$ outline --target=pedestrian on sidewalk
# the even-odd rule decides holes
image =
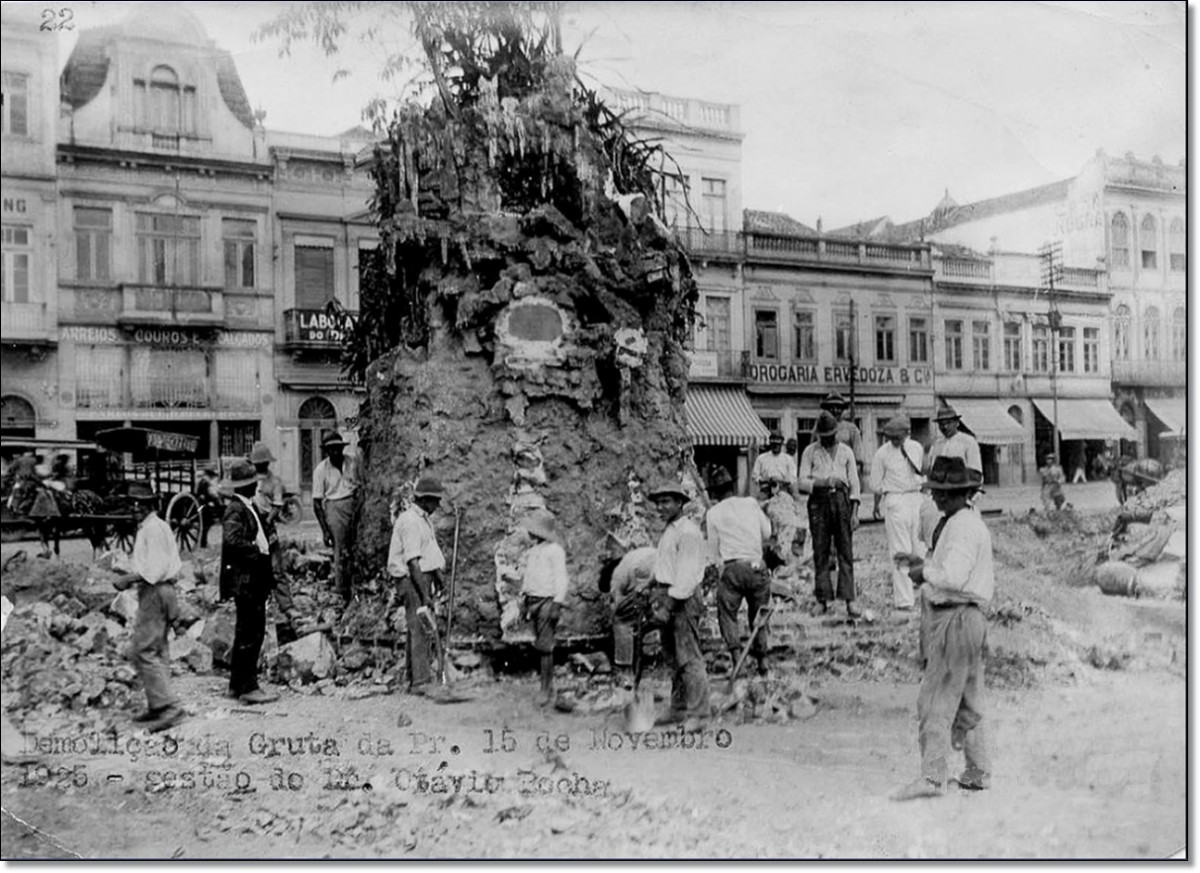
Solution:
[[[874,492],[873,519],[884,520],[889,556],[897,554],[925,554],[920,537],[921,507],[923,500],[921,489],[924,479],[920,472],[923,464],[923,450],[920,444],[910,437],[911,425],[906,415],[896,415],[885,424],[883,432],[887,440],[874,454],[871,469],[871,481]],[[893,604],[896,609],[905,611],[913,609],[915,601],[911,580],[905,571],[893,565],[892,572]]]
[[[352,599],[353,591],[346,564],[352,543],[360,480],[359,462],[357,456],[344,452],[348,443],[338,432],[331,432],[324,437],[321,444],[325,457],[313,471],[313,502],[314,512],[323,534],[325,545],[333,548],[333,578],[336,591],[346,604]]]
[[[231,656],[229,695],[244,704],[264,704],[278,700],[279,694],[260,687],[258,679],[258,664],[266,628],[266,603],[274,586],[269,540],[264,522],[252,501],[260,483],[254,466],[247,461],[237,461],[230,467],[228,480],[221,485],[230,494],[222,520],[222,594],[234,597],[236,611],[235,633]]]
[[[442,587],[442,574],[445,567],[445,557],[438,543],[431,516],[439,508],[444,492],[441,484],[435,477],[426,475],[417,480],[412,501],[396,518],[390,543],[387,566],[389,574],[398,586],[398,593],[404,604],[406,620],[406,672],[410,694],[425,694],[435,678],[434,672],[436,629],[434,611],[435,597]]]
[[[554,701],[553,675],[556,631],[569,589],[569,580],[564,549],[560,543],[555,516],[547,509],[535,509],[523,516],[519,524],[536,542],[527,552],[521,593],[523,614],[533,623],[535,636],[534,648],[539,653],[541,686],[538,705],[548,705]]]
[[[758,613],[769,606],[771,594],[771,578],[764,561],[764,545],[772,536],[772,524],[753,497],[736,497],[733,478],[725,468],[719,466],[713,473],[708,484],[709,495],[716,503],[707,512],[705,522],[710,552],[714,554],[721,569],[717,587],[717,608],[720,633],[730,659],[730,671],[736,663],[742,646],[739,613],[742,601],[746,602],[748,627],[753,630]],[[768,629],[764,624],[751,642],[751,651],[756,659],[759,675],[768,673],[767,658],[769,647]],[[790,504],[791,494],[782,493]]]
[[[268,540],[273,581],[272,593],[283,620],[277,628],[277,637],[280,645],[285,645],[296,640],[298,636],[299,617],[295,607],[289,578],[284,567],[282,546],[278,533],[278,522],[283,509],[285,488],[281,479],[270,468],[270,464],[276,460],[265,442],[259,441],[252,448],[249,459],[254,466],[259,481],[253,500],[255,509],[264,526]]]
[[[978,486],[962,459],[941,457],[934,463],[924,487],[931,492],[943,516],[934,533],[932,553],[925,559],[916,554],[895,556],[897,564],[906,564],[912,583],[924,589],[920,641],[923,675],[917,703],[922,776],[892,795],[896,801],[943,795],[948,787],[950,749],[964,751],[966,767],[955,781],[960,788],[978,790],[989,788],[992,767],[983,719],[987,628],[983,609],[990,603],[995,586],[991,534],[979,514],[967,502]]]
[[[682,513],[689,496],[679,484],[669,482],[658,486],[648,494],[666,525],[658,544],[654,571],[656,584],[653,594],[656,618],[660,623],[662,649],[672,670],[671,705],[665,723],[682,723],[684,732],[698,731],[711,714],[706,667],[699,641],[699,625],[704,609],[700,585],[706,568],[704,540],[697,524]]]
[[[170,685],[170,665],[168,631],[179,615],[179,611],[175,581],[182,567],[178,545],[169,525],[155,512],[158,496],[147,482],[132,482],[126,494],[133,503],[138,526],[130,562],[130,572],[117,577],[112,585],[122,591],[137,584],[138,605],[129,652],[143,686],[147,701],[147,710],[133,719],[152,732],[161,732],[181,722],[186,715]]]
[[[828,612],[828,603],[835,598],[846,601],[847,613],[851,618],[861,616],[861,608],[857,605],[853,561],[853,534],[859,524],[860,482],[854,456],[848,445],[837,441],[838,422],[830,412],[824,410],[818,419],[816,432],[818,440],[805,448],[801,459],[798,482],[800,490],[809,493],[808,512],[813,544],[816,601],[819,615]],[[836,548],[838,578],[836,596],[831,580],[831,561]]]

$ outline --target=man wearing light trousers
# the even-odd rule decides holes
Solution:
[[[884,520],[888,546],[889,563],[895,554],[925,554],[920,537],[922,495],[920,490],[925,477],[920,473],[923,461],[923,449],[919,443],[910,438],[910,424],[907,416],[897,415],[886,423],[882,431],[888,440],[874,453],[871,469],[871,481],[874,492],[873,517]],[[915,604],[912,583],[905,571],[892,564],[891,576],[894,608],[904,611],[912,610]]]

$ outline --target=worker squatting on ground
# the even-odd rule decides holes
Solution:
[[[617,560],[608,561],[601,571],[597,589],[611,594],[613,609],[612,620],[613,664],[628,675],[625,683],[629,688],[633,688],[633,677],[627,673],[634,666],[634,647],[642,645],[642,636],[646,630],[643,607],[647,593],[654,581],[654,567],[658,550],[652,546],[633,548]]]
[[[1065,501],[1063,486],[1066,480],[1065,473],[1055,454],[1048,454],[1045,458],[1043,467],[1039,468],[1039,473],[1041,477],[1041,497],[1044,510],[1048,512],[1061,509]]]
[[[668,723],[683,722],[683,731],[699,730],[700,722],[710,715],[709,688],[705,663],[699,641],[699,623],[704,611],[700,588],[706,566],[704,541],[699,528],[691,519],[683,515],[683,508],[690,498],[680,485],[667,482],[648,493],[666,526],[657,548],[654,574],[657,585],[654,591],[655,612],[661,628],[662,649],[672,669],[672,696]]]
[[[738,615],[742,601],[747,603],[747,620],[752,630],[759,611],[768,608],[771,594],[770,577],[764,563],[763,546],[772,534],[771,523],[753,498],[736,496],[732,477],[726,469],[718,467],[713,473],[708,486],[709,494],[716,503],[707,512],[705,519],[710,553],[716,558],[720,572],[717,590],[718,619],[721,636],[730,657],[730,668],[736,663],[741,645]],[[750,644],[761,676],[767,674],[768,630],[764,623]]]
[[[921,506],[923,502],[921,488],[925,477],[921,474],[924,453],[921,445],[910,437],[911,425],[906,415],[896,415],[882,428],[887,440],[875,453],[871,467],[871,481],[874,492],[873,518],[884,520],[889,554],[924,554],[924,549],[920,537]],[[907,573],[898,567],[892,567],[893,606],[900,610],[911,610],[915,604],[913,589]]]
[[[534,649],[539,653],[541,686],[539,700],[539,705],[549,705],[554,699],[553,679],[555,639],[559,618],[569,590],[569,582],[565,551],[560,543],[554,514],[545,509],[535,509],[521,518],[521,526],[536,542],[527,552],[521,592],[523,616],[533,623],[535,635]]]
[[[416,694],[426,693],[434,678],[436,628],[433,612],[435,592],[441,589],[445,559],[429,516],[438,509],[444,492],[441,483],[433,476],[423,476],[416,483],[412,503],[395,519],[389,550],[387,565],[388,573],[398,586],[398,593],[404,604],[407,630],[406,669],[410,692]]]
[[[231,466],[228,480],[222,483],[222,489],[233,494],[227,501],[222,521],[222,539],[220,591],[222,598],[232,596],[236,606],[235,634],[231,653],[229,695],[246,704],[268,703],[278,699],[278,694],[260,687],[258,680],[258,664],[266,628],[266,605],[275,584],[268,527],[252,501],[260,483],[254,466],[247,461],[238,461]]]
[[[858,527],[858,506],[860,502],[860,482],[854,457],[849,447],[837,441],[837,420],[826,410],[819,417],[817,427],[818,441],[807,446],[802,454],[798,480],[800,490],[809,492],[808,513],[813,542],[815,592],[819,613],[827,613],[829,601],[835,598],[845,600],[849,617],[861,616],[861,610],[856,601],[853,560],[853,533]],[[831,546],[836,548],[838,575],[836,595],[831,582]]]
[[[175,580],[183,567],[176,539],[168,524],[156,514],[155,507],[158,498],[147,483],[135,482],[129,486],[128,496],[133,502],[139,522],[130,562],[130,572],[117,577],[112,584],[120,591],[136,584],[138,588],[138,605],[129,652],[143,686],[147,700],[147,710],[133,719],[152,732],[158,732],[174,726],[184,719],[185,713],[170,685],[170,666],[168,630],[179,615]]]
[[[272,590],[275,601],[284,620],[277,630],[278,641],[281,646],[297,640],[299,621],[292,594],[290,582],[283,565],[283,550],[277,531],[278,521],[284,506],[284,485],[281,479],[270,470],[270,465],[275,459],[268,446],[262,441],[255,443],[248,458],[255,469],[258,483],[253,500],[254,507],[265,528],[270,548],[271,569],[274,576]]]
[[[892,795],[898,801],[944,794],[949,778],[949,756],[951,749],[964,751],[967,767],[956,780],[961,788],[981,790],[990,785],[991,765],[984,722],[985,653],[988,629],[982,608],[991,601],[994,589],[993,555],[990,532],[979,514],[970,508],[967,501],[979,486],[961,458],[940,458],[935,462],[925,485],[943,514],[934,532],[932,552],[926,559],[916,554],[893,556],[898,565],[907,565],[913,584],[924,587],[919,649],[925,666],[918,698],[919,741],[921,753],[921,777]]]
[[[346,565],[346,560],[353,542],[353,532],[359,495],[360,475],[358,457],[344,452],[348,442],[338,433],[330,432],[322,441],[321,447],[326,456],[314,469],[312,494],[314,513],[322,530],[325,544],[333,548],[333,577],[337,593],[348,603],[354,595]]]

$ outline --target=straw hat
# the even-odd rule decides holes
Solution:
[[[886,422],[883,428],[883,432],[885,436],[899,436],[907,434],[911,431],[911,425],[907,416],[901,414],[893,417]]]
[[[547,509],[536,509],[524,515],[519,522],[526,531],[534,536],[546,541],[554,541],[558,539],[557,522],[555,515]]]
[[[277,461],[264,441],[257,441],[254,445],[249,455],[249,461],[254,464]]]
[[[326,450],[337,447],[344,447],[349,443],[343,438],[341,434],[335,431],[330,431],[322,440],[321,445],[322,449]]]
[[[239,460],[231,465],[228,475],[228,479],[221,483],[223,487],[230,489],[238,489],[258,482],[257,472],[254,467],[249,461]]]

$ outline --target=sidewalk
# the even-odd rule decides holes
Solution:
[[[1024,515],[1031,509],[1042,510],[1041,489],[1040,484],[1007,487],[987,486],[984,494],[979,497],[976,504],[981,511],[998,510],[1006,514]],[[1100,512],[1114,510],[1118,507],[1115,488],[1110,481],[1103,481],[1063,485],[1068,505],[1081,512]],[[860,519],[865,522],[871,519],[874,496],[870,493],[863,493],[859,511]]]

